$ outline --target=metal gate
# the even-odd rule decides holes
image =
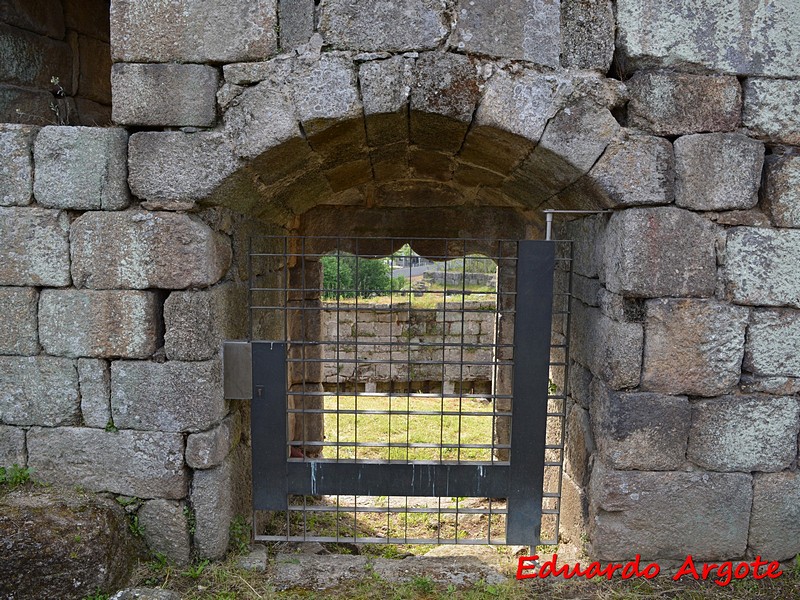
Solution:
[[[557,257],[555,241],[412,240],[281,237],[250,242],[251,340],[266,331],[270,341],[250,341],[252,364],[251,431],[254,511],[268,511],[268,530],[255,533],[258,540],[415,543],[478,543],[534,545],[557,542],[565,392],[551,381],[551,369],[567,369],[566,337],[551,344],[553,318],[568,317],[569,289],[558,291],[554,308],[554,271],[557,259],[568,264],[558,270],[569,275],[569,255]],[[391,271],[388,290],[363,287],[368,261],[380,261]],[[488,260],[496,266],[494,287],[473,285],[466,265]],[[424,289],[414,282],[425,260],[440,283]],[[543,510],[556,516],[554,539],[540,539]],[[545,467],[557,467],[557,489],[543,493]],[[473,325],[472,314],[489,312],[492,332]],[[424,536],[408,524],[430,516]],[[554,439],[546,440],[548,418],[558,420]],[[419,439],[413,429],[420,423],[432,439]],[[377,320],[369,331],[363,315],[375,311]],[[408,242],[423,253],[399,252]],[[477,381],[475,373],[488,373],[489,382]],[[483,525],[482,535],[474,535],[476,522]],[[342,279],[348,269],[352,280]]]

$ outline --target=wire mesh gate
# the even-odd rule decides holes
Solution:
[[[268,237],[251,240],[250,259],[251,339],[274,339],[252,342],[253,399],[251,409],[254,510],[268,512],[255,539],[267,541],[524,544],[557,543],[568,353],[570,248],[556,250],[556,243],[537,241]]]

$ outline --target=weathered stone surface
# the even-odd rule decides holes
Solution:
[[[561,16],[559,3],[546,0],[514,0],[510,2],[497,2],[490,0],[474,0],[469,2],[460,2],[457,7],[455,30],[449,42],[452,47],[468,53],[481,54],[528,61],[552,67],[558,67],[561,48]]]
[[[80,419],[78,385],[78,375],[74,360],[44,356],[29,357],[0,357],[0,421],[4,423],[23,426],[40,425],[48,427],[77,424]]]
[[[800,80],[747,79],[744,85],[744,95],[743,124],[753,136],[772,142],[800,145]]]
[[[622,138],[612,141],[586,177],[605,200],[606,205],[613,208],[630,206],[668,204],[673,201],[674,161],[672,144],[668,140],[652,136],[638,135],[625,131]]]
[[[125,208],[130,200],[127,184],[127,134],[123,129],[88,127],[64,127],[50,126],[42,129],[37,136],[34,146],[35,172],[34,194],[39,204],[46,207],[90,210],[103,209],[115,210]]]
[[[628,388],[637,386],[640,380],[643,337],[643,329],[640,324],[615,321],[603,314],[598,308],[586,307],[579,302],[573,304],[572,349],[576,360],[588,366],[594,374],[601,377],[614,389]]]
[[[603,270],[600,277],[610,291],[628,296],[641,297],[679,296],[711,296],[714,292],[716,276],[716,228],[712,223],[691,212],[673,207],[654,207],[650,208],[633,208],[612,214],[605,233]]]
[[[596,450],[591,428],[589,413],[586,409],[574,404],[568,414],[566,424],[565,451],[565,471],[581,486],[587,484],[590,471],[589,466],[590,459]]]
[[[227,552],[230,534],[230,524],[235,515],[234,493],[232,489],[234,476],[230,458],[220,466],[205,470],[199,470],[194,473],[191,489],[191,503],[195,512],[196,530],[194,537],[195,549],[200,556],[208,558],[220,558]]]
[[[653,393],[623,393],[611,391],[596,378],[593,385],[593,398],[591,411],[594,439],[604,463],[615,469],[651,471],[680,470],[684,464],[691,417],[690,405],[686,396],[671,396]]]
[[[800,272],[796,267],[800,262],[800,230],[777,230],[760,228],[738,227],[728,231],[726,247],[725,276],[728,294],[733,301],[741,304],[769,306],[790,306],[800,309]]]
[[[764,193],[765,203],[775,225],[779,227],[789,227],[800,228],[800,156],[790,155],[786,155],[767,159],[766,178]]]
[[[67,95],[73,94],[72,75],[72,51],[67,43],[38,35],[0,23],[0,51],[4,57],[0,65],[0,80],[13,85],[34,87],[48,90],[52,88],[51,77],[58,77]]]
[[[246,291],[245,287],[226,284],[207,291],[173,292],[164,304],[165,336],[165,349],[168,360],[206,360],[218,354],[224,339],[239,339],[247,337],[245,329],[247,322],[247,306]]]
[[[67,600],[79,600],[94,594],[114,591],[128,580],[136,563],[136,551],[124,511],[112,500],[73,491],[48,488],[19,489],[0,498],[0,538],[4,540],[0,570],[0,592],[4,597],[21,599],[60,598]]]
[[[147,588],[140,587],[136,588],[129,588],[122,590],[111,596],[109,600],[181,600],[181,595],[177,592],[160,588]]]
[[[277,39],[277,15],[276,0],[214,0],[199,2],[148,0],[115,0],[111,8],[111,25],[112,53],[114,61],[135,62],[164,62],[227,63],[241,61],[262,60],[275,52]]]
[[[109,6],[104,2],[87,2],[83,0],[63,0],[64,10],[64,20],[67,28],[72,29],[82,34],[90,36],[105,42],[109,42]]]
[[[156,349],[159,330],[158,300],[155,293],[150,292],[105,290],[54,290],[44,289],[41,294],[39,306],[40,340],[46,352],[51,355],[74,357],[103,357],[148,358]]]
[[[747,342],[745,350],[744,368],[754,374],[761,376],[779,376],[800,377],[800,354],[798,350],[798,340],[800,340],[800,311],[788,309],[762,310],[756,309],[753,313],[747,333]]]
[[[800,44],[797,40],[796,32],[800,24],[796,6],[792,0],[780,0],[768,3],[738,4],[720,0],[710,0],[698,5],[690,0],[663,2],[656,0],[619,0],[617,7],[620,49],[624,63],[630,70],[656,66],[686,69],[705,69],[737,75],[757,74],[775,76],[797,76],[800,72]]]
[[[77,286],[98,289],[121,288],[143,289],[151,288],[179,289],[212,285],[224,275],[231,262],[230,242],[222,235],[214,232],[203,222],[191,215],[166,212],[126,211],[117,213],[91,212],[85,214],[72,223],[71,240],[73,276]]]
[[[589,532],[591,539],[591,556],[598,559],[619,561],[633,558],[638,554],[644,560],[654,558],[684,560],[690,553],[696,561],[716,560],[743,556],[747,545],[749,516],[752,497],[752,476],[744,473],[615,471],[596,465],[592,473],[590,500]]]
[[[764,144],[739,134],[699,134],[684,136],[675,141],[675,201],[677,205],[695,210],[717,210],[748,209],[757,205],[764,155]]]
[[[759,473],[754,475],[753,486],[753,505],[750,526],[749,545],[752,553],[761,556],[766,560],[790,560],[800,552],[800,472],[782,472],[780,473]]]
[[[784,396],[796,394],[800,394],[800,378],[782,377],[765,377],[755,376],[744,373],[741,380],[740,387],[743,393],[757,393],[761,392],[776,395]]]
[[[742,95],[739,83],[736,77],[696,75],[661,72],[637,72],[627,83],[631,98],[628,108],[628,125],[646,130],[656,135],[679,135],[706,132],[731,131],[739,127],[741,119]]]
[[[38,294],[34,288],[0,288],[0,304],[3,308],[3,318],[0,322],[0,355],[32,355],[39,353],[39,347],[37,333],[37,310]]]
[[[752,396],[748,397],[729,396],[718,399],[700,401],[692,405],[692,423],[687,454],[688,458],[702,467],[719,471],[779,471],[788,467],[797,455],[797,437],[800,430],[800,404],[796,398],[788,397]]]
[[[284,50],[290,49],[306,43],[314,33],[315,5],[305,0],[278,0],[278,16],[280,28],[279,47]]]
[[[439,0],[407,0],[401,3],[389,2],[351,2],[347,0],[326,0],[320,7],[319,30],[328,44],[335,48],[352,50],[401,52],[413,50],[432,49],[438,46],[449,32],[444,11],[445,5]]]
[[[33,428],[27,433],[28,465],[37,473],[37,480],[73,487],[79,485],[96,492],[103,491],[142,498],[155,498],[180,499],[186,496],[188,481],[183,462],[184,441],[182,435],[172,433],[127,431],[107,432],[100,429],[73,427]]]
[[[187,464],[194,469],[206,469],[220,465],[230,452],[239,442],[242,432],[241,414],[237,412],[228,416],[217,426],[205,432],[190,434],[187,438],[187,444],[185,456]]]
[[[81,398],[81,410],[82,420],[85,426],[103,428],[112,422],[110,406],[110,372],[108,362],[100,359],[80,358],[78,362],[79,386]]]
[[[112,125],[111,110],[111,106],[101,104],[79,97],[75,99],[77,114],[77,123],[84,126],[97,127],[108,127]]]
[[[25,441],[25,430],[18,427],[0,425],[0,466],[8,467],[16,464],[24,468],[26,462]]]
[[[562,67],[597,70],[605,74],[610,68],[614,52],[615,20],[611,0],[561,0],[561,55]]]
[[[117,63],[112,68],[111,77],[113,96],[112,118],[117,123],[123,125],[164,126],[186,126],[209,127],[216,123],[216,94],[219,81],[219,72],[211,66],[192,64],[139,64]]]
[[[23,206],[31,203],[32,199],[33,173],[33,164],[31,159],[33,140],[39,128],[26,125],[0,124],[0,154],[4,158],[0,162],[0,206]]]
[[[563,237],[556,238],[573,240],[572,268],[573,272],[586,277],[597,277],[602,262],[603,242],[603,234],[608,218],[604,215],[590,215],[582,218],[577,218],[562,224]],[[596,298],[592,298],[588,304],[596,304]]]
[[[23,286],[65,286],[70,284],[69,244],[68,240],[69,222],[67,215],[59,211],[41,208],[9,207],[0,207],[0,237],[3,241],[0,264],[0,285]]]
[[[12,85],[0,84],[0,120],[5,123],[38,124],[51,123],[54,117],[54,113],[50,106],[54,98],[50,92],[18,87]],[[67,107],[72,101],[71,97],[57,101],[56,106]],[[74,115],[67,115],[65,122],[70,123],[74,122]]]
[[[645,338],[642,379],[641,383],[642,389],[670,394],[686,394],[694,396],[714,396],[729,392],[739,383],[749,309],[731,305],[714,300],[692,299],[656,299],[646,301]]]
[[[191,559],[191,542],[188,521],[186,515],[188,508],[185,504],[163,499],[154,499],[145,503],[137,513],[139,524],[143,528],[145,540],[149,549],[154,552],[160,552],[171,562],[180,566],[188,564]]]
[[[78,94],[86,99],[105,104],[111,104],[111,83],[110,76],[112,65],[109,43],[90,37],[83,35],[78,37],[79,49],[79,77]]]
[[[580,407],[587,409],[590,407],[591,395],[590,389],[593,378],[591,371],[581,364],[573,361],[569,370],[569,391],[572,398]]]
[[[165,363],[157,363],[138,361],[114,361],[111,368],[111,404],[114,423],[117,427],[158,431],[202,431],[219,422],[225,414],[225,402],[223,398],[220,362],[215,360],[206,362],[189,362],[169,361]]]
[[[413,78],[414,60],[401,56],[396,56],[389,59],[365,62],[359,66],[359,82],[366,120],[367,135],[370,145],[377,146],[399,142],[408,142],[408,117],[406,109],[408,105]]]
[[[6,0],[0,10],[0,20],[14,26],[57,39],[64,38],[65,21],[63,13],[55,9],[55,5],[59,4],[58,0]]]

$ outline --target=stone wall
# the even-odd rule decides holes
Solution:
[[[49,124],[103,126],[111,123],[111,109],[109,0],[5,0],[0,7],[0,122],[32,124],[41,126]]]
[[[40,120],[0,128],[0,291],[5,315],[0,327],[0,462],[32,466],[40,478],[144,499],[141,516],[153,548],[185,561],[191,547],[187,515],[194,514],[193,550],[218,557],[226,550],[229,520],[246,508],[247,410],[221,398],[219,346],[223,338],[244,337],[247,234],[277,231],[336,236],[459,237],[478,239],[468,251],[497,255],[480,244],[541,235],[543,208],[608,209],[610,214],[573,222],[560,234],[576,239],[572,366],[569,383],[563,535],[577,542],[586,524],[594,557],[613,559],[738,558],[755,554],[784,560],[800,552],[798,459],[800,306],[798,161],[800,140],[800,24],[793,0],[753,3],[628,0],[408,1],[392,3],[285,0],[182,2],[116,0],[110,5],[113,117],[119,128],[40,127]],[[67,29],[87,38],[104,40],[70,20],[67,0],[63,12],[29,12],[48,2],[4,3],[6,27],[35,50],[1,84],[51,114],[44,89],[52,73],[34,58],[53,45],[76,60]],[[68,95],[81,92],[81,69],[72,68]],[[51,14],[64,16],[64,24],[46,25]],[[275,326],[266,320],[256,326],[257,335]]]

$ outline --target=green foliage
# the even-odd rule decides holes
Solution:
[[[347,254],[340,254],[336,256],[326,256],[321,259],[323,270],[323,298],[327,299],[360,297],[367,298],[381,294],[389,291],[391,286],[390,268],[383,259],[366,259]]]
[[[106,432],[117,432],[118,428],[114,425],[113,420],[109,420],[104,428]]]
[[[108,594],[104,593],[99,590],[98,589],[95,593],[85,597],[81,600],[108,600],[109,596]]]
[[[132,514],[129,519],[129,529],[134,536],[139,537],[143,537],[144,533],[144,528],[139,522],[138,515]]]
[[[204,560],[194,565],[190,566],[180,574],[184,576],[194,579],[198,579],[202,574],[205,569],[209,564],[209,560]]]
[[[29,468],[22,468],[16,463],[9,467],[0,467],[0,485],[7,485],[13,487],[21,485],[30,481],[32,470]]]
[[[230,525],[229,531],[230,535],[229,542],[231,549],[237,553],[244,554],[250,550],[250,537],[251,529],[249,524],[243,516],[239,515],[234,518]]]
[[[436,588],[434,581],[430,577],[424,576],[414,576],[411,581],[411,585],[417,593],[429,594],[434,592]]]
[[[194,535],[196,532],[196,517],[195,513],[190,506],[184,506],[183,511],[184,517],[186,518],[190,535]]]

